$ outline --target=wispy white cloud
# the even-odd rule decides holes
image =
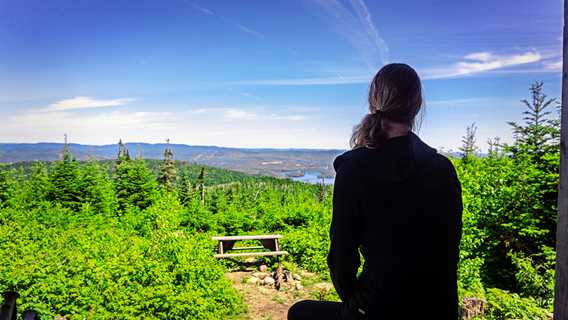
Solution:
[[[79,96],[73,98],[61,100],[54,103],[45,108],[41,109],[41,111],[66,111],[80,109],[100,108],[121,106],[133,101],[135,100],[131,98],[122,98],[106,100],[91,98],[93,97]]]
[[[458,74],[468,74],[491,70],[530,63],[541,61],[541,55],[537,52],[528,52],[520,54],[502,56],[494,55],[488,52],[472,53],[464,58],[467,60],[460,62],[456,65],[458,66],[457,71]]]
[[[196,10],[204,14],[209,16],[216,17],[226,23],[230,24],[234,26],[238,29],[255,37],[263,39],[266,38],[264,34],[249,27],[241,23],[234,21],[216,13],[214,11],[193,2],[189,2],[190,6]]]
[[[300,121],[303,121],[308,119],[308,117],[304,115],[284,115],[272,114],[268,116],[270,119],[281,120]]]
[[[368,36],[373,42],[376,47],[384,60],[387,60],[388,48],[385,41],[380,35],[374,24],[370,13],[368,9],[363,0],[351,0],[351,4]]]
[[[475,74],[490,71],[538,62],[542,60],[542,57],[540,53],[536,51],[530,51],[521,53],[505,55],[497,55],[490,52],[476,52],[465,55],[462,60],[448,67],[441,67],[423,70],[421,73],[422,79],[439,79],[457,77],[461,77]]]
[[[563,64],[561,59],[557,61],[547,61],[543,62],[544,67],[548,70],[552,71],[556,71],[558,72],[562,71]]]
[[[308,116],[299,114],[289,114],[265,113],[256,111],[252,111],[239,108],[211,108],[203,108],[195,109],[188,112],[192,114],[209,115],[214,114],[221,115],[221,118],[225,120],[233,121],[237,120],[242,121],[265,120],[278,120],[301,121],[308,119]]]
[[[28,112],[13,115],[0,120],[0,137],[14,141],[34,142],[41,141],[61,141],[64,133],[69,134],[73,142],[102,143],[110,143],[121,137],[133,141],[143,141],[149,137],[165,138],[160,133],[168,129],[171,122],[175,117],[170,112],[131,112],[123,110],[115,110],[94,114],[86,114],[66,111],[58,112]]]
[[[368,9],[363,0],[348,0],[349,6],[338,0],[314,0],[332,19],[332,23],[336,31],[342,36],[358,51],[370,70],[374,71],[381,65],[388,61],[388,47],[386,43],[379,33],[373,22],[372,17]]]
[[[212,11],[195,3],[190,3],[191,6],[202,13],[207,15],[214,16],[215,16],[215,13]]]
[[[223,114],[223,118],[230,120],[256,120],[259,116],[255,113],[254,113],[240,109],[236,109],[230,108],[231,109],[226,109]]]
[[[465,59],[470,60],[486,62],[492,60],[493,55],[491,53],[487,52],[474,52],[476,53],[471,53],[464,56]]]
[[[62,141],[64,132],[68,134],[73,143],[101,144],[116,143],[119,137],[126,141],[158,143],[170,138],[180,144],[261,147],[335,147],[344,142],[337,133],[332,140],[329,134],[317,129],[311,124],[307,126],[299,120],[304,117],[296,114],[278,113],[266,113],[236,108],[200,108],[198,114],[190,111],[162,112],[135,112],[124,109],[118,110],[108,110],[94,114],[68,111],[52,112],[23,111],[0,118],[0,142],[21,142]],[[308,138],[302,141],[291,141],[290,136],[294,132]]]
[[[505,55],[499,55],[488,52],[476,52],[465,55],[461,60],[452,63],[448,66],[443,66],[420,69],[418,71],[423,80],[429,80],[464,77],[486,72],[499,73],[539,73],[557,71],[561,69],[561,61],[550,60],[544,61],[543,55],[537,51],[527,51],[527,52]],[[285,86],[304,86],[327,85],[368,84],[372,79],[373,73],[369,71],[361,71],[357,72],[351,72],[352,75],[344,75],[338,72],[333,76],[280,79],[269,79],[234,81],[226,84],[233,85]],[[514,68],[522,65],[537,65],[534,67],[521,69]],[[543,62],[545,68],[535,64],[538,62]]]
[[[238,28],[244,32],[252,35],[258,38],[265,38],[265,35],[244,25],[240,23],[235,23],[235,24],[237,27]]]
[[[240,95],[247,98],[251,98],[258,101],[262,100],[263,99],[259,96],[255,94],[248,92],[239,92],[239,96]]]
[[[207,108],[198,108],[196,109],[192,109],[188,111],[187,112],[191,114],[204,114],[208,113],[211,109]]]

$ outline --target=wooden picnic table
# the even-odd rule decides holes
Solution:
[[[246,235],[244,236],[218,236],[212,237],[212,239],[218,241],[217,254],[213,255],[216,258],[251,257],[258,256],[274,256],[287,255],[288,251],[281,251],[277,240],[283,237],[280,235]],[[246,240],[259,240],[262,246],[234,247],[234,246],[237,241],[243,241]],[[236,250],[258,250],[261,249],[267,249],[271,251],[241,252],[243,253],[227,253],[227,251]]]

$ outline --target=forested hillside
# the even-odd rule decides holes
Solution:
[[[342,150],[308,149],[231,148],[210,146],[198,146],[179,144],[125,143],[125,147],[129,149],[133,157],[142,157],[146,159],[160,159],[166,146],[172,149],[177,160],[186,161],[199,164],[234,170],[256,175],[267,175],[281,177],[292,175],[300,175],[307,171],[316,171],[327,176],[333,176],[331,164],[334,157],[342,152]],[[60,159],[63,147],[63,143],[0,143],[0,163],[13,163],[29,161],[54,161]],[[77,160],[85,161],[91,158],[99,160],[110,160],[116,158],[116,145],[85,145],[72,143],[67,146]]]
[[[224,276],[229,265],[214,259],[212,235],[283,233],[282,248],[290,252],[285,262],[318,274],[323,278],[328,277],[326,256],[329,243],[328,232],[331,217],[332,187],[306,184],[282,179],[248,176],[224,170],[174,162],[172,150],[166,145],[159,163],[130,158],[127,147],[119,144],[117,157],[111,161],[77,161],[66,145],[60,161],[4,166],[0,172],[0,290],[13,289],[20,293],[20,311],[32,308],[47,317],[64,316],[69,319],[109,319],[170,318],[220,319],[237,316],[246,310],[243,300]],[[487,319],[549,319],[553,295],[555,222],[559,156],[558,151],[558,123],[554,100],[547,99],[542,93],[542,82],[531,86],[531,97],[526,103],[525,122],[510,124],[516,141],[508,146],[492,139],[490,153],[485,157],[476,157],[475,126],[468,128],[463,147],[464,157],[452,159],[462,184],[464,205],[463,226],[459,271],[460,300],[465,315],[476,314]],[[413,250],[420,250],[418,243],[416,248],[400,254],[413,254]],[[483,305],[482,315],[475,307]]]

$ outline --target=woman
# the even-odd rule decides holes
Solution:
[[[457,268],[461,230],[461,188],[451,161],[420,140],[412,131],[416,117],[422,105],[421,83],[417,73],[407,64],[390,64],[383,67],[374,77],[369,90],[369,112],[355,129],[351,138],[351,150],[337,157],[334,162],[336,173],[333,202],[333,215],[330,231],[331,244],[328,257],[331,279],[342,302],[300,301],[291,307],[288,314],[290,320],[309,319],[458,319]],[[361,254],[364,262],[362,270],[358,276]]]

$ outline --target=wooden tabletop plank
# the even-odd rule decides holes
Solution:
[[[266,256],[288,255],[287,251],[273,251],[269,252],[260,252],[240,253],[219,254],[214,255],[215,258],[221,258],[242,257],[262,256]]]
[[[277,239],[282,238],[282,235],[246,235],[242,236],[216,236],[212,237],[213,240],[224,241],[230,241],[249,240],[256,240],[273,239]]]
[[[250,250],[267,249],[263,246],[250,246],[248,247],[234,247],[229,250]]]

